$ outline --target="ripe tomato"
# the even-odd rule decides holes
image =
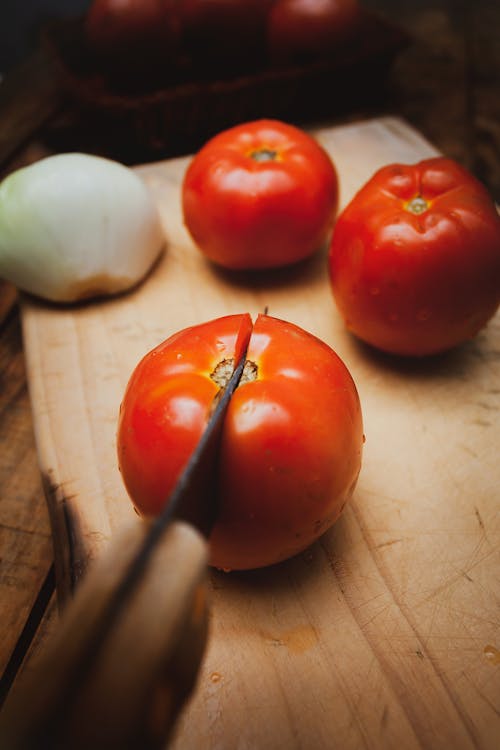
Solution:
[[[327,240],[336,215],[338,199],[338,183],[335,169],[328,155],[313,138],[298,128],[278,121],[262,120],[240,125],[218,134],[204,146],[192,160],[185,174],[182,192],[184,222],[198,248],[212,261],[230,269],[258,269],[282,266],[304,259],[319,249]]]
[[[175,10],[176,6],[174,0],[93,0],[85,18],[85,34],[90,47],[97,56],[105,63],[107,67],[122,73],[141,74],[145,71],[152,75],[154,65],[161,65],[174,58],[180,34],[179,23]]]
[[[124,483],[137,510],[148,517],[159,513],[199,439],[218,388],[217,378],[230,377],[238,329],[243,321],[250,339],[244,377],[232,398],[225,418],[218,470],[218,518],[211,537],[210,564],[225,569],[248,569],[276,563],[306,548],[335,522],[353,491],[360,470],[363,439],[361,409],[355,385],[344,364],[328,345],[296,326],[268,316],[259,316],[252,330],[249,315],[231,315],[181,331],[146,355],[134,371],[123,399],[118,430],[118,457]]]
[[[267,29],[268,46],[270,57],[277,62],[290,63],[302,63],[326,57],[334,53],[339,43],[348,38],[355,26],[358,18],[359,8],[357,0],[277,0],[268,16]]]
[[[338,219],[330,247],[329,266],[334,298],[349,330],[361,339],[385,351],[405,355],[427,355],[448,349],[474,336],[496,312],[500,298],[500,218],[486,189],[466,170],[447,158],[437,157],[412,165],[390,165],[379,170],[357,194]]]

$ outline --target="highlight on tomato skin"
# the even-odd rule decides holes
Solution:
[[[272,6],[267,17],[266,33],[270,58],[276,63],[284,65],[297,64],[307,64],[320,59],[327,59],[337,52],[341,43],[345,43],[353,37],[360,15],[359,0],[277,0]]]
[[[361,340],[386,352],[408,356],[424,356],[446,351],[474,337],[493,317],[500,303],[500,218],[492,199],[485,187],[463,167],[444,157],[436,157],[411,165],[392,164],[378,170],[354,197],[337,219],[330,245],[328,263],[333,296],[348,329]]]
[[[161,70],[172,66],[179,52],[181,33],[177,17],[175,0],[92,0],[85,15],[84,22],[85,39],[90,51],[102,65],[104,71],[115,73],[119,81],[126,82],[130,76],[144,87],[149,78],[154,80]]]
[[[185,173],[182,188],[182,206],[184,223],[197,249],[211,261],[227,269],[256,270],[286,266],[307,258],[322,248],[329,239],[337,211],[339,190],[337,172],[330,156],[313,137],[296,127],[276,120],[258,120],[233,127],[220,133],[206,143],[192,159]]]
[[[122,402],[117,438],[119,466],[127,490],[139,514],[152,517],[161,511],[206,424],[214,396],[222,383],[217,378],[230,375],[237,333],[243,321],[250,335],[244,376],[232,398],[225,418],[218,471],[218,518],[210,540],[210,564],[221,569],[248,569],[274,564],[303,551],[336,521],[355,487],[361,466],[363,432],[361,408],[355,384],[345,365],[327,344],[295,325],[266,315],[259,316],[252,328],[249,316],[234,315],[221,318],[179,332],[144,357],[133,373]]]

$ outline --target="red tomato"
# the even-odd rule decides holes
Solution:
[[[212,261],[231,269],[258,269],[282,266],[304,259],[319,249],[327,240],[335,218],[338,200],[338,185],[336,171],[328,155],[313,138],[298,128],[278,121],[262,120],[237,126],[217,135],[204,146],[193,159],[185,175],[182,192],[184,222],[198,248]]]
[[[296,326],[268,316],[259,316],[252,330],[247,355],[246,382],[241,382],[232,398],[224,423],[219,468],[219,515],[211,537],[211,565],[226,569],[248,569],[276,563],[305,549],[335,522],[353,491],[360,469],[363,438],[361,410],[356,388],[346,367],[328,345]],[[251,323],[248,315],[231,315],[181,331],[152,351],[139,363],[130,380],[122,403],[118,433],[119,466],[127,489],[138,512],[148,516],[159,513],[203,431],[214,396],[219,390],[213,376],[233,363],[237,332],[242,321],[250,335]]]
[[[357,0],[277,0],[268,16],[267,30],[268,46],[270,57],[278,62],[291,63],[300,63],[325,57],[334,53],[339,43],[347,38],[355,27],[358,17],[359,8]]]
[[[365,342],[388,352],[406,355],[427,355],[448,349],[474,336],[495,313],[500,301],[500,220],[492,200],[485,188],[467,171],[451,160],[440,157],[425,160],[415,165],[389,165],[378,171],[358,193],[338,218],[331,244],[329,260],[330,273],[335,300],[349,330]]]
[[[122,72],[151,71],[154,64],[162,64],[173,58],[179,39],[180,29],[175,7],[175,0],[93,0],[85,19],[85,33],[90,46],[96,55],[112,68]]]

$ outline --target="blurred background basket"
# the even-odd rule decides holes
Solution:
[[[53,124],[52,137],[57,139],[58,148],[72,149],[77,143],[79,150],[101,151],[115,158],[130,162],[177,155],[194,151],[213,134],[234,124],[261,117],[276,118],[299,124],[305,124],[343,114],[376,102],[382,94],[387,74],[396,56],[410,41],[408,34],[368,11],[363,11],[349,39],[334,50],[329,58],[284,67],[273,66],[264,61],[243,74],[208,77],[205,71],[165,71],[165,80],[154,89],[144,92],[124,92],[112,85],[99,69],[86,44],[82,20],[61,21],[46,27],[43,37],[44,45],[55,60],[57,72],[72,114]]]

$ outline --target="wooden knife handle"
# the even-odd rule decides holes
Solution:
[[[100,631],[109,601],[120,584],[146,533],[146,524],[139,523],[112,542],[106,554],[92,565],[64,614],[57,633],[44,655],[40,668],[28,682],[15,691],[5,706],[0,723],[1,745],[12,750],[40,750],[44,748],[66,748],[73,750],[153,749],[163,747],[183,704],[193,688],[206,641],[208,614],[206,595],[207,543],[191,525],[175,521],[168,528],[155,548],[145,571],[100,646],[94,647],[96,633]]]

